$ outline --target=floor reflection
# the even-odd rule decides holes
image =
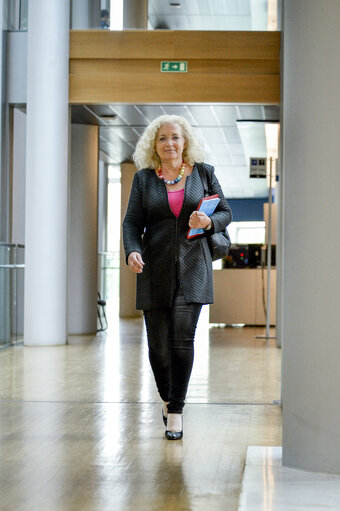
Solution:
[[[208,329],[203,312],[197,329],[195,362],[184,415],[184,437],[182,441],[171,442],[165,439],[161,413],[161,405],[149,364],[143,319],[121,320],[110,324],[108,332],[97,336],[72,338],[69,345],[48,348],[18,347],[0,352],[0,474],[1,508],[7,511],[30,511],[34,510],[63,511],[75,510],[88,511],[207,511],[236,511],[246,450],[248,445],[281,445],[281,409],[271,403],[280,397],[280,352],[274,345],[254,340],[255,329]]]

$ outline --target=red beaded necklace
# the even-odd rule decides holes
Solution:
[[[185,168],[185,162],[183,161],[181,166],[179,175],[173,180],[166,180],[163,175],[162,173],[162,169],[161,167],[157,169],[157,172],[160,179],[163,179],[166,184],[171,185],[175,184],[180,181],[184,174]]]

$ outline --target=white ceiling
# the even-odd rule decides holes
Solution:
[[[100,148],[102,158],[114,165],[118,165],[122,162],[131,158],[136,144],[146,125],[157,116],[165,114],[172,114],[184,116],[192,126],[197,137],[204,145],[206,157],[205,161],[215,166],[216,172],[224,192],[228,198],[262,198],[267,196],[266,180],[260,179],[249,179],[249,157],[265,157],[265,137],[264,130],[257,130],[256,126],[264,121],[273,121],[279,119],[279,106],[273,106],[212,104],[166,105],[120,105],[106,105],[72,106],[72,121],[78,123],[96,124],[100,126]],[[245,137],[244,126],[248,126]],[[255,125],[255,130],[251,129],[251,124]],[[256,121],[249,124],[243,121]],[[108,115],[116,117],[107,119]]]
[[[249,179],[249,157],[265,157],[265,135],[263,127],[258,126],[264,121],[279,121],[279,106],[241,105],[220,104],[122,105],[88,105],[72,107],[72,122],[95,124],[100,125],[100,145],[101,157],[115,166],[131,157],[138,139],[147,124],[156,117],[165,113],[181,115],[187,118],[205,148],[207,162],[214,165],[224,192],[228,198],[264,198],[268,193],[265,179]],[[175,30],[267,30],[267,12],[269,0],[176,0],[148,0],[148,16],[149,28],[159,28]],[[172,7],[170,3],[179,3],[180,7]],[[277,0],[279,14],[281,0]],[[116,116],[108,120],[107,115]],[[249,124],[243,121],[254,121]]]
[[[148,17],[151,28],[155,29],[160,28],[175,30],[267,30],[267,0],[179,0],[175,2],[168,0],[148,0]],[[174,7],[170,5],[171,3],[179,3],[180,7]]]

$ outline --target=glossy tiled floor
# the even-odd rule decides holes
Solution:
[[[273,402],[280,399],[280,352],[272,342],[266,348],[265,341],[253,339],[263,329],[208,329],[205,311],[202,315],[196,338],[196,358],[184,418],[184,440],[177,442],[165,441],[161,417],[161,409],[147,358],[145,333],[141,319],[117,321],[111,318],[109,333],[92,338],[86,337],[73,338],[68,346],[43,348],[37,347],[16,347],[0,352],[0,511],[112,511],[189,511],[224,510],[233,511],[237,509],[246,450],[249,445],[281,446],[281,409]]]
[[[249,447],[247,452],[246,463],[239,506],[239,511],[320,511],[324,510],[331,511],[340,511],[340,476],[335,475],[308,472],[282,466],[282,447]]]

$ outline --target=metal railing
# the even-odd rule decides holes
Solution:
[[[24,278],[25,260],[24,245],[2,242],[0,242],[0,349],[22,343],[23,341],[24,317]],[[118,307],[119,299],[119,277],[120,253],[118,252],[98,252],[98,265],[100,290],[101,298],[105,300],[109,299],[111,304]]]
[[[24,245],[0,242],[0,348],[16,344],[22,341],[23,337],[24,299]]]
[[[99,291],[102,298],[106,300],[115,297],[118,304],[119,290],[119,279],[120,257],[120,252],[109,251],[111,252],[98,252],[98,275]]]

